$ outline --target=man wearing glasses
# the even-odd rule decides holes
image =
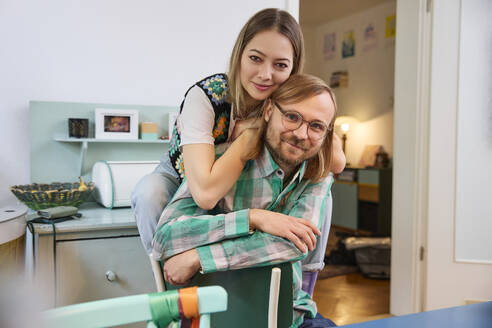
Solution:
[[[336,106],[332,91],[322,80],[310,75],[300,74],[293,76],[272,94],[271,98],[265,105],[262,126],[256,131],[246,131],[257,134],[257,146],[236,184],[212,211],[203,210],[195,204],[185,181],[181,185],[173,199],[163,211],[154,237],[152,257],[159,260],[165,260],[164,271],[165,279],[172,284],[179,285],[187,283],[200,269],[205,273],[267,265],[290,261],[293,267],[294,328],[311,323],[317,312],[316,305],[309,295],[301,289],[302,281],[301,260],[314,250],[324,220],[329,220],[326,204],[333,179],[329,173],[331,159]],[[331,326],[332,322],[326,319],[326,324],[319,327]],[[226,150],[218,148],[219,153]]]

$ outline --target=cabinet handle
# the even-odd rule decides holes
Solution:
[[[110,282],[114,282],[117,278],[117,276],[113,271],[109,270],[104,274],[106,275],[106,279]]]

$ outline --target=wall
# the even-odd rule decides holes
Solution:
[[[2,117],[0,124],[1,155],[0,160],[0,208],[16,201],[8,189],[9,185],[29,183],[29,148],[28,103],[33,100],[178,106],[188,85],[208,74],[226,70],[229,55],[238,32],[247,19],[260,9],[266,7],[264,1],[256,0],[238,3],[224,0],[212,2],[194,1],[192,6],[189,2],[148,0],[142,1],[90,0],[82,1],[49,0],[40,2],[24,0],[7,0],[1,2],[0,19],[0,41],[2,48],[0,55],[0,110]],[[298,11],[298,1],[268,1],[269,7],[289,8],[296,15]]]
[[[318,25],[302,25],[307,47],[306,72],[316,75],[329,82],[332,72],[347,69],[349,77],[348,88],[335,88],[338,106],[338,116],[347,115],[355,117],[360,121],[360,125],[349,131],[346,149],[348,162],[354,165],[358,163],[365,144],[382,144],[390,156],[393,152],[393,123],[394,59],[395,51],[394,38],[386,39],[385,34],[386,17],[396,13],[396,5],[393,0],[369,9]],[[355,39],[355,56],[342,59],[341,44],[347,30],[353,30]],[[329,33],[336,33],[336,47],[335,54],[332,59],[325,60],[323,50],[324,36]],[[364,43],[364,29],[370,22],[374,25],[376,33],[375,43]]]
[[[492,175],[489,171],[492,163],[492,22],[489,17],[492,12],[492,3],[484,1],[473,1],[462,4],[461,20],[458,112],[457,141],[457,153],[456,208],[456,260],[463,262],[478,262],[492,264],[492,219],[492,204],[490,200],[490,191],[488,187],[492,185]]]
[[[434,2],[433,27],[432,66],[430,117],[428,240],[426,303],[426,310],[461,305],[468,299],[485,299],[492,300],[492,265],[483,263],[463,263],[456,260],[456,229],[462,229],[454,222],[458,215],[457,206],[457,197],[461,203],[459,208],[471,210],[467,220],[476,227],[468,232],[467,241],[470,247],[478,247],[486,249],[490,244],[490,230],[482,231],[476,224],[486,226],[491,218],[490,193],[490,162],[491,151],[490,138],[491,71],[492,51],[489,42],[492,36],[492,29],[489,17],[492,10],[492,3],[487,0],[440,0]],[[488,135],[487,139],[468,142],[468,146],[475,150],[466,160],[469,165],[462,165],[462,160],[457,157],[467,155],[459,152],[458,145],[467,140],[462,136],[472,133]],[[466,176],[474,180],[473,190],[464,189],[458,183],[461,176]],[[463,115],[482,118],[483,122],[479,125],[472,127],[465,126],[468,121]],[[463,197],[462,192],[471,193],[472,197]],[[483,199],[482,195],[490,195]]]

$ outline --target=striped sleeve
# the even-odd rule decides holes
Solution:
[[[201,264],[203,273],[219,271],[240,269],[248,267],[265,266],[288,261],[294,261],[301,260],[306,257],[307,253],[303,253],[292,243],[286,239],[268,234],[263,232],[258,231],[251,235],[211,245],[202,246],[197,249]],[[304,218],[308,219],[320,228],[325,215],[327,200],[333,179],[331,176],[317,183],[313,183],[306,181],[304,186],[301,187],[302,192],[295,200],[289,199],[290,204],[286,204],[290,209],[288,214],[295,217]]]
[[[203,273],[206,273],[218,271],[233,270],[251,267],[266,266],[283,262],[300,260],[306,256],[306,253],[302,253],[297,247],[286,239],[268,234],[263,232],[258,231],[253,234],[232,240],[226,240],[220,243],[198,247],[197,249]]]
[[[330,196],[330,192],[333,181],[333,177],[331,175],[318,182],[314,183],[308,180],[303,180],[304,187],[301,194],[294,200],[290,201],[292,204],[289,209],[285,214],[287,214],[294,217],[307,219],[321,229],[324,220],[329,210],[327,201]]]
[[[193,248],[227,239],[248,235],[249,231],[249,209],[217,215],[211,215],[209,211],[204,210],[198,207],[189,193],[182,189],[183,184],[177,194],[164,210],[161,216],[152,244],[153,249],[152,254],[153,258],[158,260],[165,259]]]

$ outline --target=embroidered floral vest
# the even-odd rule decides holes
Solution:
[[[205,93],[211,102],[215,115],[215,121],[213,130],[214,144],[216,145],[227,141],[231,112],[231,104],[226,101],[226,92],[228,87],[227,76],[224,74],[215,74],[196,83],[195,85],[201,88]],[[171,162],[178,175],[181,183],[184,177],[183,155],[180,150],[179,147],[181,140],[176,121],[174,125],[170,142],[169,150],[169,154]],[[183,111],[184,99],[180,106],[180,113]],[[185,93],[185,100],[188,93],[193,86]]]

